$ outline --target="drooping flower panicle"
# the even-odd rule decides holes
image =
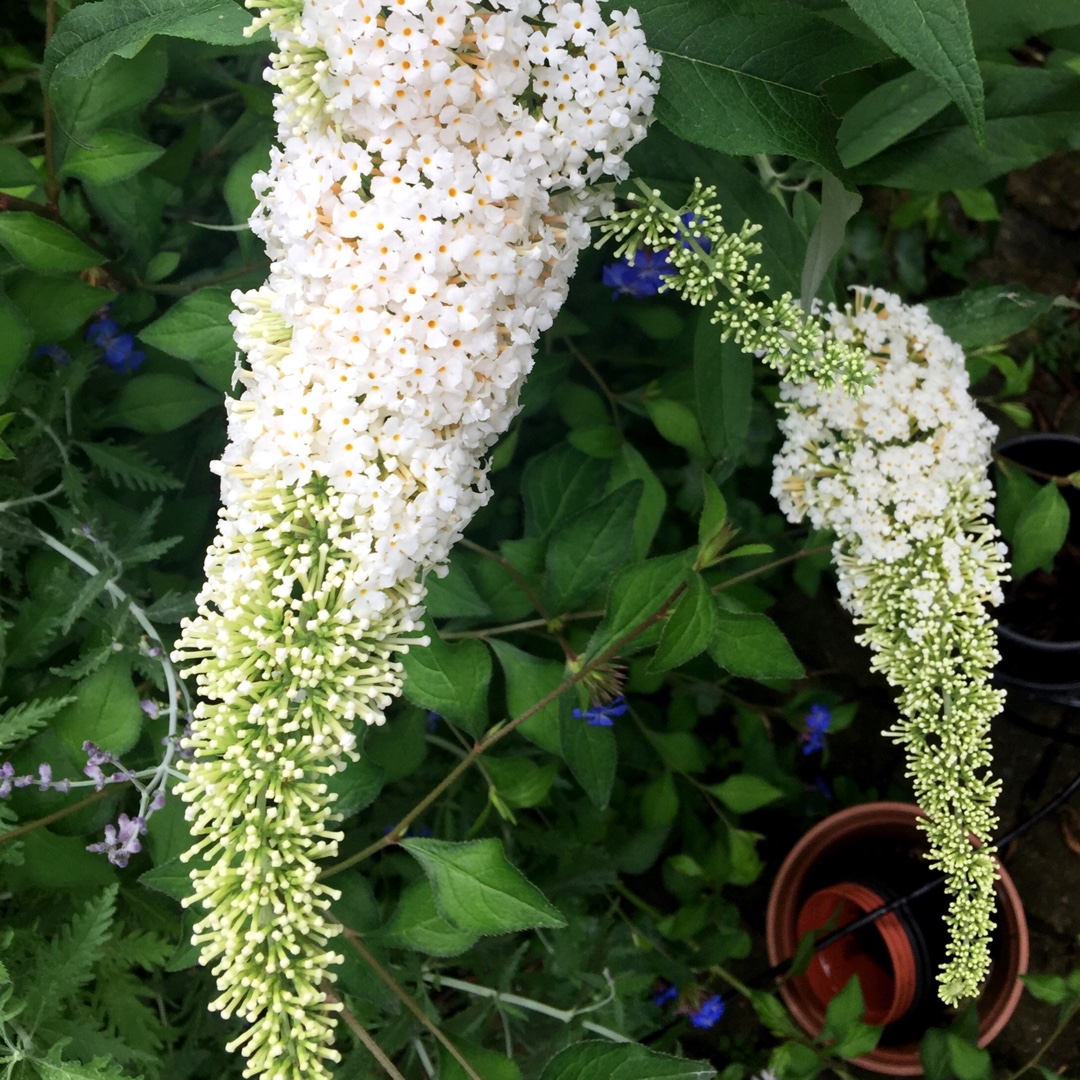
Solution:
[[[261,203],[250,221],[272,261],[266,285],[235,297],[242,397],[229,403],[229,444],[219,464],[223,504],[196,617],[184,625],[177,655],[198,678],[202,697],[186,744],[195,752],[181,790],[195,837],[192,902],[204,910],[194,937],[221,990],[214,1007],[251,1025],[234,1043],[248,1056],[247,1074],[279,1080],[321,1080],[336,1057],[325,985],[338,958],[329,942],[338,929],[327,911],[337,892],[319,883],[317,861],[335,853],[338,839],[325,779],[357,753],[355,723],[379,724],[402,682],[396,654],[416,643],[424,574],[436,571],[489,492],[482,458],[512,420],[537,337],[555,319],[579,251],[590,241],[587,220],[609,201],[590,186],[606,173],[624,177],[623,153],[644,134],[658,70],[634,17],[587,2],[400,0],[389,6],[367,0],[263,0],[258,24],[269,25],[276,44],[271,70],[279,134],[269,170],[252,181]]]
[[[986,775],[990,763],[989,724],[1002,707],[1003,695],[989,684],[997,657],[990,606],[1000,603],[1007,569],[1005,551],[990,520],[992,489],[987,474],[996,428],[978,411],[969,393],[963,352],[930,318],[925,306],[909,306],[884,291],[859,289],[853,305],[827,312],[833,338],[864,348],[878,370],[873,384],[858,400],[813,381],[781,384],[783,447],[774,462],[773,492],[790,521],[809,518],[814,527],[832,529],[841,601],[863,628],[860,639],[874,651],[873,663],[900,691],[897,702],[902,717],[887,734],[905,746],[917,801],[925,811],[932,863],[948,873],[950,943],[940,980],[942,998],[950,1004],[975,993],[988,969],[996,868],[988,847],[996,824],[993,808],[1000,784]]]

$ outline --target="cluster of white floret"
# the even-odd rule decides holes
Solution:
[[[253,183],[260,200],[251,227],[264,241],[273,267],[264,287],[235,297],[242,397],[229,403],[229,445],[220,463],[223,505],[196,618],[185,624],[176,655],[198,678],[202,698],[187,745],[195,752],[182,792],[197,841],[191,902],[205,909],[195,936],[222,992],[214,1007],[251,1025],[236,1042],[249,1057],[247,1073],[282,1080],[317,1080],[330,1074],[333,1002],[325,994],[336,928],[326,912],[336,892],[318,884],[316,861],[337,850],[326,780],[355,749],[354,720],[378,724],[401,683],[394,657],[417,629],[424,574],[438,567],[488,494],[483,457],[512,420],[538,335],[552,324],[589,231],[586,221],[609,201],[591,185],[605,174],[624,177],[623,154],[644,135],[659,68],[632,13],[600,12],[599,4],[532,0],[261,0],[256,25],[269,24],[277,47],[268,76],[275,84],[280,146]]]
[[[790,521],[808,518],[815,528],[832,530],[841,601],[864,629],[860,639],[874,650],[874,665],[898,688],[901,719],[887,734],[905,745],[917,800],[926,812],[932,861],[948,873],[950,945],[940,979],[942,998],[952,1003],[976,992],[989,966],[989,939],[993,924],[995,868],[988,847],[996,821],[993,809],[1000,785],[988,777],[990,720],[1002,708],[1003,694],[990,686],[990,673],[998,658],[989,606],[1000,604],[1007,567],[1005,549],[990,521],[992,490],[987,474],[996,428],[979,412],[969,393],[963,352],[931,319],[925,307],[908,305],[882,290],[858,290],[854,304],[827,312],[833,336],[863,345],[878,368],[873,384],[859,398],[815,383],[781,383],[783,447],[775,459],[773,492]]]

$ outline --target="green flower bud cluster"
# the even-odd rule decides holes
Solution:
[[[858,394],[873,378],[863,350],[826,333],[816,316],[808,315],[788,291],[773,300],[766,296],[771,283],[757,259],[762,245],[753,239],[762,226],[746,221],[737,233],[727,230],[713,188],[696,179],[690,197],[680,209],[671,208],[657,191],[638,181],[641,194],[630,192],[626,199],[631,205],[597,224],[601,245],[610,238],[616,242],[615,257],[631,256],[640,249],[665,252],[671,269],[664,273],[659,292],[672,291],[695,306],[713,307],[712,322],[721,326],[723,340],[733,339],[744,351],[756,353],[772,368],[783,371],[786,379],[798,383],[811,378],[827,388],[837,383],[850,393]]]

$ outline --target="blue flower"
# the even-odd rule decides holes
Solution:
[[[696,1011],[690,1014],[690,1022],[695,1028],[708,1029],[715,1025],[723,1016],[726,1008],[725,1003],[720,995],[714,995],[702,1003]]]
[[[681,221],[691,232],[692,237],[706,254],[711,253],[712,242],[708,237],[692,230],[696,220],[693,214],[689,212],[681,216]],[[690,249],[692,245],[688,239],[682,241],[682,246],[687,249]]]
[[[438,729],[439,722],[443,719],[441,715],[434,711],[428,711],[425,718],[425,728],[427,732],[432,733]]]
[[[572,716],[577,719],[585,719],[589,725],[613,727],[613,718],[624,714],[628,709],[624,697],[620,695],[607,704],[595,704],[583,712],[580,708],[573,709]]]
[[[830,709],[824,705],[814,704],[804,719],[806,730],[800,737],[803,744],[802,750],[804,756],[824,749],[826,735],[830,727],[832,718]]]
[[[613,290],[613,299],[623,295],[635,298],[643,298],[656,295],[663,283],[664,276],[672,271],[666,250],[658,251],[640,249],[632,256],[622,256],[617,262],[606,264],[602,269],[602,283]]]
[[[674,985],[669,985],[664,988],[652,994],[651,998],[654,1004],[658,1007],[662,1007],[669,1002],[677,1000],[679,996],[679,989]]]
[[[102,361],[118,373],[125,374],[135,371],[145,359],[145,353],[134,349],[134,336],[129,332],[120,333],[118,324],[107,318],[102,318],[89,327],[86,337],[88,342],[103,350]]]

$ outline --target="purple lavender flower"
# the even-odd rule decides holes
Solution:
[[[167,799],[165,788],[162,787],[157,789],[148,805],[148,809],[147,818],[155,812],[164,808]]]
[[[41,762],[38,767],[39,776],[38,781],[39,791],[45,791],[53,786],[53,780],[51,766],[45,762]]]
[[[624,714],[628,710],[624,697],[620,695],[607,704],[595,704],[583,712],[580,708],[573,709],[572,716],[577,719],[585,719],[589,725],[611,727],[614,722],[613,718]]]
[[[689,1014],[690,1022],[695,1028],[708,1029],[715,1025],[723,1016],[726,1008],[725,1003],[720,995],[714,995],[703,1002],[696,1011]]]
[[[150,719],[157,719],[160,713],[159,705],[151,699],[143,699],[138,703],[141,709]]]
[[[831,710],[826,706],[818,704],[813,704],[804,721],[807,730],[799,737],[802,743],[802,752],[804,756],[824,749],[826,736],[831,724]]]
[[[0,768],[0,798],[5,798],[9,796],[12,790],[14,782],[14,768],[10,762],[5,761]]]
[[[633,256],[623,256],[615,262],[607,264],[602,268],[602,283],[613,290],[613,299],[623,296],[642,298],[656,295],[663,283],[664,276],[673,272],[667,250],[655,251],[640,248]]]
[[[86,850],[95,853],[105,853],[112,864],[122,868],[126,867],[130,856],[141,851],[140,835],[146,835],[146,821],[140,815],[130,819],[127,814],[120,814],[116,826],[109,824],[105,826],[105,840],[88,846]]]
[[[101,360],[119,374],[128,374],[136,370],[145,359],[145,353],[134,349],[134,336],[127,332],[121,332],[117,323],[107,317],[98,320],[89,327],[86,337],[88,342],[104,351]]]

